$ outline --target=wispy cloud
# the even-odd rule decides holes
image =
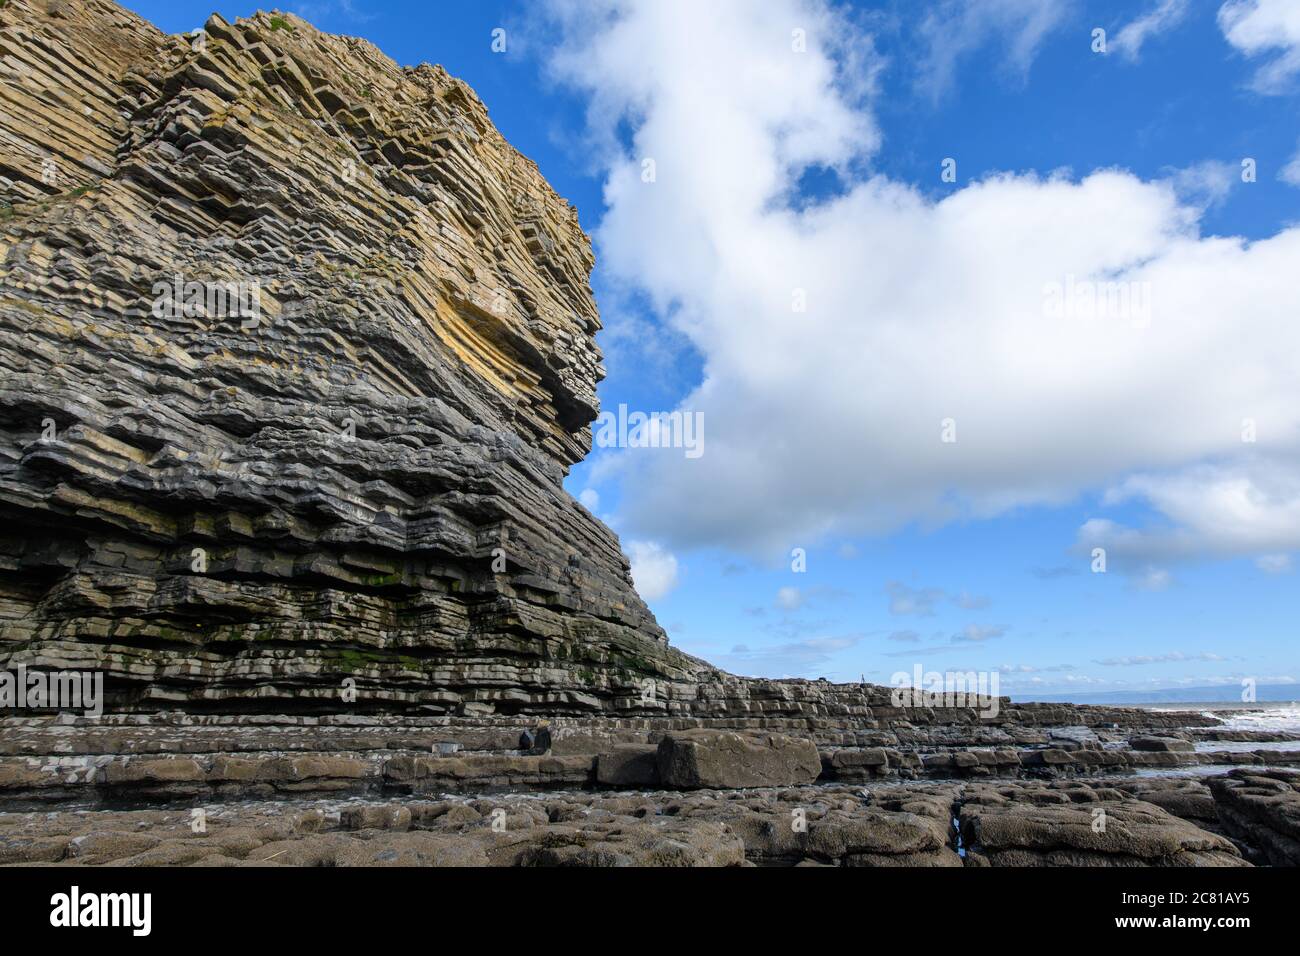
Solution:
[[[347,21],[358,23],[364,23],[376,19],[377,14],[358,8],[351,0],[315,0],[315,2],[300,2],[291,7],[291,11],[298,16],[315,24],[337,14]]]
[[[899,581],[889,581],[884,588],[889,598],[889,613],[897,615],[933,616],[935,605],[945,597],[945,591],[937,588],[913,588]]]
[[[1231,45],[1248,57],[1267,59],[1254,75],[1253,86],[1259,93],[1278,94],[1291,90],[1300,71],[1300,5],[1293,0],[1228,0],[1219,10],[1218,21],[1224,36]]]
[[[1167,170],[1170,182],[1181,200],[1188,205],[1204,211],[1219,206],[1229,197],[1233,187],[1241,182],[1241,168],[1236,164],[1221,160],[1206,160],[1184,167]]]
[[[965,610],[978,610],[986,608],[991,604],[991,600],[987,596],[977,595],[972,595],[964,591],[951,598],[952,602],[958,607]]]
[[[823,676],[812,672],[830,662],[836,654],[854,647],[862,640],[862,635],[855,635],[818,637],[768,646],[734,645],[727,654],[720,655],[720,662],[739,673],[760,676]]]
[[[1156,4],[1145,14],[1131,21],[1118,31],[1109,46],[1131,61],[1139,59],[1141,51],[1147,40],[1172,29],[1183,21],[1190,9],[1190,0],[1157,0]]]
[[[1092,663],[1108,667],[1125,667],[1147,665],[1157,663],[1193,662],[1227,662],[1229,658],[1213,653],[1195,653],[1191,654],[1177,651],[1158,655],[1126,656],[1096,660]]]
[[[1002,62],[1015,78],[1023,80],[1047,37],[1068,22],[1075,9],[1074,0],[945,0],[930,8],[919,29],[923,50],[919,71],[918,86],[923,93],[936,101],[952,89],[960,63],[983,52],[984,57]]]
[[[1171,474],[1135,474],[1108,491],[1103,502],[1113,506],[1137,499],[1146,503],[1165,519],[1148,527],[1129,527],[1105,518],[1091,518],[1080,527],[1075,549],[1086,555],[1097,547],[1106,550],[1108,569],[1131,575],[1142,585],[1160,587],[1169,584],[1168,566],[1202,557],[1257,557],[1276,567],[1280,556],[1300,549],[1300,475],[1290,457],[1281,459],[1247,458],[1238,463],[1205,465]]]
[[[911,615],[926,617],[933,616],[939,603],[949,602],[964,610],[980,610],[988,607],[992,602],[987,596],[970,594],[967,590],[952,595],[943,588],[929,587],[915,588],[897,580],[891,580],[885,584],[885,592],[889,598],[889,613],[901,616]]]
[[[1279,171],[1278,178],[1291,186],[1300,187],[1300,148],[1287,163]]]
[[[1005,629],[998,627],[982,627],[974,625],[969,625],[961,631],[953,636],[952,641],[956,643],[981,643],[1005,635]]]

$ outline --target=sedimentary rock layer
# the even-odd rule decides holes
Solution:
[[[1172,726],[1176,713],[1112,712],[1133,722],[1075,726],[912,723],[920,714],[899,710],[873,717],[557,718],[542,724],[529,717],[131,715],[0,718],[0,863],[263,865],[364,865],[398,861],[413,865],[714,865],[986,866],[1295,864],[1297,786],[1300,740],[1275,733],[1256,750],[1137,750],[1131,744],[1158,731],[1169,742],[1254,734]],[[198,813],[207,827],[186,829]],[[1154,777],[1160,772],[1212,775]]]
[[[888,746],[847,746],[842,722],[779,718],[642,720],[569,717],[542,728],[502,718],[144,716],[92,718],[11,718],[0,720],[0,811],[75,803],[85,806],[182,801],[242,801],[275,797],[307,798],[343,794],[359,797],[481,792],[506,788],[535,791],[563,789],[740,789],[811,784],[886,784],[904,781],[1038,781],[1109,778],[1117,788],[1132,772],[1192,772],[1237,766],[1260,775],[1300,765],[1300,741],[1283,749],[1151,753],[1131,749],[1123,729],[1047,728],[1009,724],[959,736],[944,730],[924,735],[900,713],[855,733]],[[1180,816],[1218,820],[1173,789],[1160,804]],[[759,729],[760,724],[784,727],[788,734]]]
[[[574,211],[499,134],[473,91],[438,67],[400,68],[365,40],[324,35],[294,16],[261,14],[231,25],[215,15],[198,35],[169,37],[109,1],[13,0],[0,9],[0,633],[0,665],[101,670],[108,675],[113,708],[307,711],[337,707],[347,680],[352,710],[417,709],[437,713],[661,711],[711,669],[673,650],[633,587],[616,537],[561,488],[565,470],[588,450],[602,364],[593,336],[600,324],[587,279],[594,260]]]

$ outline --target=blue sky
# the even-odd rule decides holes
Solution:
[[[1299,296],[1285,267],[1300,230],[1300,125],[1300,18],[1285,0],[954,0],[823,5],[819,0],[719,1],[705,14],[672,0],[653,3],[325,0],[285,7],[328,31],[367,37],[402,65],[436,61],[474,86],[503,134],[576,206],[598,249],[594,288],[605,319],[602,407],[702,412],[706,453],[693,462],[674,449],[598,449],[566,482],[623,536],[642,590],[675,645],[740,673],[886,681],[897,671],[999,669],[1003,693],[1026,697],[1211,684],[1287,683],[1300,677],[1294,630],[1300,604],[1291,555],[1300,549],[1300,383]],[[1078,275],[1150,287],[1155,312],[1133,327],[1048,328],[1042,314],[1005,319],[1037,301],[1046,280]],[[200,26],[214,0],[131,0],[125,5],[172,33]],[[960,438],[949,449],[936,443],[949,414]],[[253,12],[255,4],[221,3],[227,20]],[[1248,417],[1261,433],[1247,446],[1235,432]],[[1092,572],[1095,546],[1108,551],[1107,573]],[[804,313],[783,304],[797,288],[810,304]],[[492,52],[492,30],[506,29],[507,52]],[[644,183],[645,158],[656,158],[657,182]],[[1107,52],[1094,52],[1094,29],[1106,30]],[[806,553],[806,571],[792,571],[792,549]],[[956,159],[955,183],[939,175],[947,158]]]

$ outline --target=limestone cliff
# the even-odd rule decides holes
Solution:
[[[363,39],[325,35],[294,15],[261,13],[231,25],[215,15],[195,36],[169,36],[107,0],[11,0],[0,7],[0,668],[88,669],[106,673],[110,710],[283,714],[395,712],[489,720],[550,716],[738,721],[835,735],[891,721],[972,724],[976,709],[894,708],[886,687],[736,678],[675,650],[633,588],[616,536],[562,490],[564,471],[589,450],[602,362],[593,337],[600,323],[588,281],[594,258],[574,211],[500,135],[472,90],[436,66],[400,67]],[[998,722],[1036,724],[1109,722],[1109,712],[1004,704]]]
[[[674,651],[633,587],[616,537],[561,488],[566,469],[588,451],[602,361],[593,337],[600,324],[588,281],[594,258],[574,211],[500,135],[472,90],[437,66],[400,67],[363,39],[325,35],[291,14],[259,14],[231,25],[215,15],[196,36],[169,36],[106,0],[11,0],[0,9],[0,664],[104,669],[118,707],[302,711],[329,705],[352,677],[361,709],[417,707],[436,713],[569,713],[665,707],[673,691],[645,694],[646,678],[693,685],[706,666]]]

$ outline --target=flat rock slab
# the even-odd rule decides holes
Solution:
[[[696,730],[668,734],[661,740],[657,753],[658,778],[663,786],[676,789],[732,789],[809,784],[816,780],[821,770],[821,760],[816,746],[811,740],[775,734],[744,735],[730,732]]]
[[[1105,793],[1080,791],[1070,796],[1076,799],[1091,798],[1081,803],[1039,803],[1034,797],[1046,800],[1064,796],[1058,792],[1018,790],[998,792],[970,790],[960,811],[960,829],[968,852],[967,865],[1024,866],[1247,866],[1236,847],[1228,840],[1177,817],[1152,804],[1132,799],[1105,799]],[[1010,793],[1016,802],[1008,802],[1005,794]]]
[[[0,864],[259,866],[888,866],[964,867],[1014,866],[1239,866],[1272,861],[1286,866],[1298,825],[1295,810],[1300,774],[1252,769],[1211,781],[1210,787],[1229,790],[1219,808],[1230,812],[1233,840],[1151,804],[1151,794],[1206,794],[1206,784],[1184,780],[1130,780],[1131,793],[1107,784],[1073,781],[883,785],[869,788],[832,784],[725,790],[484,794],[480,796],[372,800],[348,795],[326,799],[220,801],[202,807],[204,827],[194,829],[194,806],[141,810],[0,812]]]
[[[1131,748],[1138,751],[1155,752],[1193,752],[1195,748],[1194,742],[1180,738],[1152,736],[1136,736],[1130,742]]]
[[[1226,777],[1210,780],[1209,786],[1215,800],[1218,818],[1229,834],[1258,849],[1263,860],[1274,866],[1300,866],[1300,773],[1277,769],[1269,770],[1237,769]]]

